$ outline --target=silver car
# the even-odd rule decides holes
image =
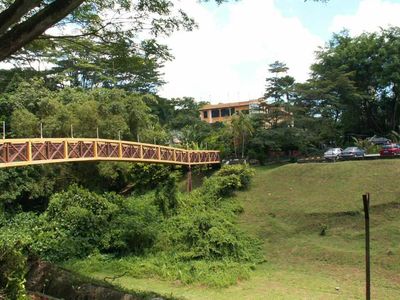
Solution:
[[[324,154],[324,158],[327,159],[339,159],[341,157],[342,149],[340,148],[329,148]]]

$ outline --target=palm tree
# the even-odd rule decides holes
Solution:
[[[233,139],[235,155],[237,158],[237,148],[240,143],[241,145],[241,156],[242,160],[244,158],[245,146],[246,138],[247,138],[253,134],[254,130],[253,126],[252,125],[251,119],[249,115],[239,112],[239,114],[233,117],[231,123],[231,127],[233,134]]]

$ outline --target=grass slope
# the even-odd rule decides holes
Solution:
[[[250,279],[225,289],[213,289],[201,286],[185,286],[177,282],[173,283],[154,279],[150,280],[127,277],[118,278],[115,283],[128,288],[137,288],[192,299],[364,299],[364,245],[362,204],[361,195],[365,192],[371,192],[371,210],[372,298],[377,299],[400,299],[400,160],[381,160],[376,161],[347,162],[331,164],[294,164],[279,166],[258,168],[250,189],[237,194],[244,207],[244,212],[240,217],[240,227],[264,240],[265,257],[267,262],[259,266]],[[109,272],[89,274],[100,279],[110,275]]]
[[[371,215],[372,291],[375,299],[400,299],[400,161],[371,161],[347,162],[332,164],[296,164],[286,165],[275,168],[258,168],[250,190],[238,194],[244,206],[244,213],[241,217],[241,226],[264,240],[265,253],[268,264],[278,269],[283,273],[292,270],[297,274],[303,274],[304,280],[310,278],[303,288],[310,291],[305,298],[321,298],[318,294],[321,290],[328,292],[323,298],[335,295],[340,298],[363,298],[364,262],[364,225],[361,195],[366,192],[371,192]],[[295,293],[285,297],[296,299]],[[337,293],[335,286],[341,288]],[[292,284],[283,278],[288,285]],[[320,235],[324,230],[326,235]]]

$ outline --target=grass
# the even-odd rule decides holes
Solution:
[[[163,281],[157,278],[143,279],[127,276],[116,279],[115,283],[124,287],[151,291],[191,299],[364,299],[364,228],[361,195],[365,192],[371,192],[371,244],[372,266],[372,299],[400,299],[400,160],[379,160],[377,161],[357,161],[329,164],[294,164],[278,166],[259,167],[249,190],[236,193],[244,208],[244,213],[240,215],[239,224],[243,229],[263,240],[266,263],[259,265],[248,280],[243,280],[230,287],[219,289],[198,285],[186,285],[179,281]],[[98,279],[114,275],[112,269],[96,271],[89,268],[80,268],[80,272]]]

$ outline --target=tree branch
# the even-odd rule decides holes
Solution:
[[[57,23],[64,18],[83,3],[85,0],[56,0],[45,7],[22,23],[16,25],[4,34],[0,36],[0,61],[2,61],[42,34],[49,28]]]
[[[22,17],[35,7],[39,6],[42,0],[17,0],[13,3],[6,9],[0,13],[0,35],[5,33],[11,26],[19,22]]]

